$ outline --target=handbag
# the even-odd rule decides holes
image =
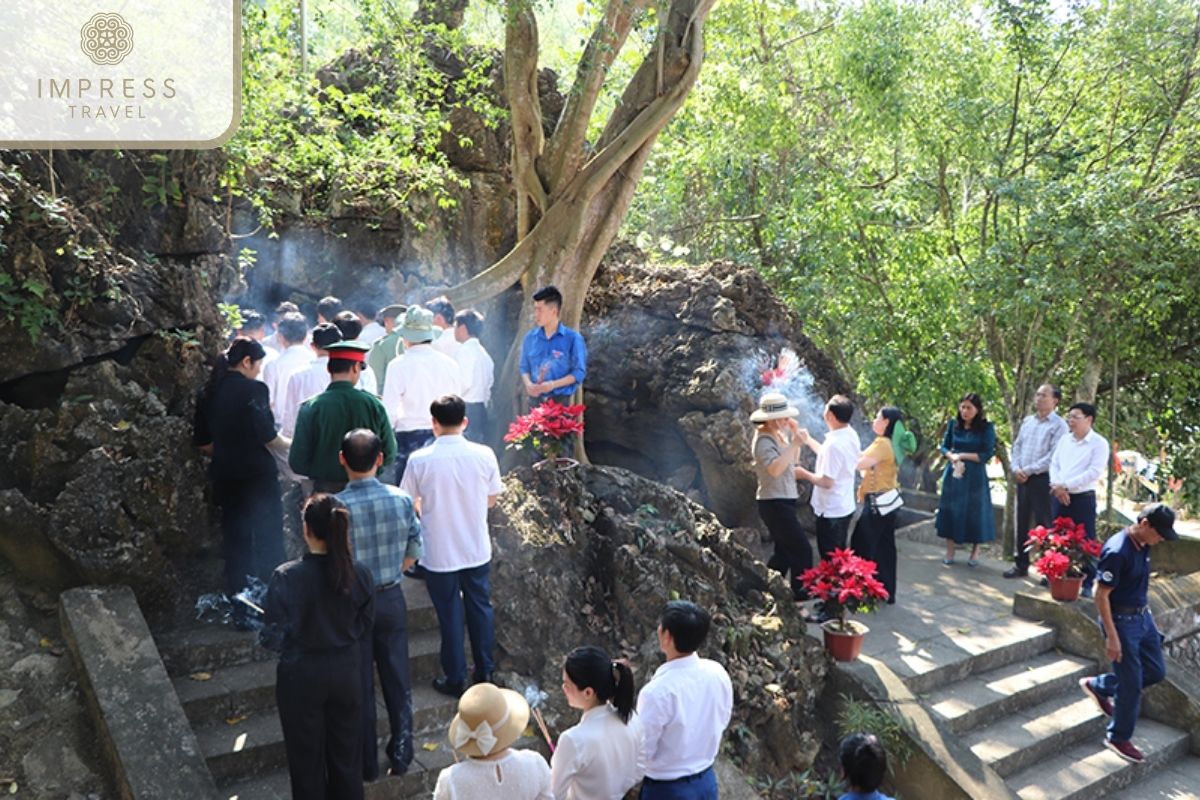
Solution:
[[[903,505],[903,499],[898,489],[893,489],[869,495],[870,502],[876,513],[881,516],[885,516],[895,511]]]

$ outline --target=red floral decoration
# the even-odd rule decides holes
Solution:
[[[1039,526],[1029,531],[1026,551],[1031,553],[1036,559],[1034,566],[1045,578],[1054,580],[1083,577],[1087,569],[1100,554],[1103,545],[1097,540],[1087,538],[1085,526],[1066,517],[1058,517],[1050,528]]]
[[[564,442],[568,437],[582,433],[584,429],[583,414],[585,408],[584,404],[565,406],[551,399],[534,408],[527,414],[516,418],[503,438],[510,448],[517,449],[528,447],[540,452],[547,459],[557,458],[563,450]]]
[[[801,582],[810,595],[823,601],[825,613],[838,618],[837,628],[849,632],[848,617],[850,613],[867,613],[875,610],[879,603],[888,599],[888,592],[880,581],[876,579],[877,566],[875,562],[863,558],[848,549],[834,549],[828,558],[800,575]]]

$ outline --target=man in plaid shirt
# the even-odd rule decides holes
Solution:
[[[406,603],[401,585],[404,571],[422,555],[421,527],[410,495],[397,487],[380,482],[375,476],[383,461],[383,446],[378,434],[360,427],[344,435],[338,459],[347,473],[349,483],[337,496],[350,511],[350,532],[355,558],[369,568],[375,579],[375,620],[371,635],[362,638],[361,678],[364,695],[363,778],[367,781],[377,780],[379,773],[373,674],[377,667],[390,725],[390,737],[386,750],[391,775],[404,775],[413,759],[412,728],[412,687],[409,665]]]

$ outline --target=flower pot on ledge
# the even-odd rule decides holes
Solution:
[[[852,619],[845,624],[852,630],[848,631],[842,630],[840,620],[829,620],[821,625],[824,635],[824,641],[827,652],[837,661],[849,662],[857,659],[861,651],[865,635],[870,631],[867,626]]]
[[[1081,590],[1081,586],[1084,579],[1082,576],[1078,577],[1068,577],[1059,578],[1048,578],[1049,586],[1052,598],[1057,601],[1064,602],[1072,602],[1078,599]]]

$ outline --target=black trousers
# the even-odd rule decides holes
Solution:
[[[1028,570],[1030,562],[1029,555],[1025,550],[1028,539],[1028,531],[1037,526],[1048,526],[1052,523],[1050,487],[1048,472],[1028,476],[1025,483],[1017,485],[1016,509],[1015,564],[1018,569]]]
[[[1087,538],[1092,540],[1096,539],[1096,520],[1097,502],[1095,490],[1086,492],[1069,494],[1069,505],[1064,506],[1055,498],[1051,497],[1051,514],[1054,519],[1064,516],[1084,526]],[[1094,583],[1096,572],[1094,564],[1086,568],[1083,588],[1090,591]]]
[[[285,560],[283,545],[283,512],[279,482],[276,474],[256,478],[214,481],[214,497],[219,507],[223,541],[225,591],[231,596],[246,588],[248,575],[266,582],[276,566]]]
[[[333,651],[283,655],[277,667],[276,697],[287,756],[293,800],[363,800],[362,761],[362,695],[360,683],[348,677],[359,673],[360,665],[360,645],[352,645]]]
[[[470,423],[464,433],[465,438],[476,443],[487,444],[490,433],[490,421],[487,406],[483,403],[466,403],[466,415]]]
[[[371,634],[363,637],[360,670],[363,692],[363,779],[370,781],[377,779],[379,774],[374,678],[377,671],[388,715],[390,734],[386,749],[389,764],[395,773],[403,774],[413,761],[412,727],[413,723],[412,684],[410,674],[406,603],[401,585],[397,583],[383,589],[376,589],[375,620]]]
[[[865,503],[851,539],[851,546],[857,555],[877,563],[877,576],[888,592],[887,604],[894,604],[897,586],[897,552],[895,538],[896,511],[886,515],[877,514],[869,497]]]
[[[816,519],[816,532],[818,551],[822,560],[828,559],[832,550],[846,547],[849,525],[853,514],[842,517],[831,518],[818,515]]]
[[[813,554],[805,532],[796,515],[796,499],[777,499],[757,500],[758,514],[771,535],[774,545],[774,552],[768,563],[768,567],[781,572],[789,581],[794,599],[802,600],[808,597],[800,582],[801,573],[813,566]]]

